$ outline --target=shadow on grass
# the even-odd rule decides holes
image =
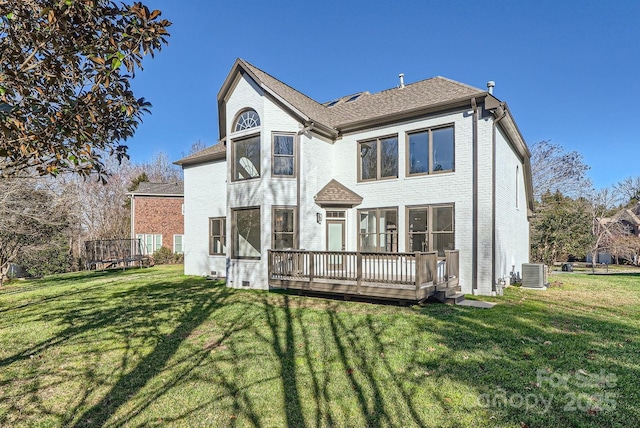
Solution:
[[[339,405],[332,403],[336,396],[335,384],[347,383],[350,402],[361,418],[351,422],[365,426],[457,426],[476,423],[474,417],[492,424],[540,426],[623,426],[627,420],[640,420],[634,384],[639,377],[637,328],[607,315],[600,309],[553,301],[553,311],[547,302],[509,302],[490,310],[440,305],[406,309],[398,308],[398,316],[380,317],[376,309],[330,301],[321,304],[321,310],[308,324],[309,309],[292,309],[296,304],[313,306],[310,300],[281,293],[277,303],[265,297],[264,306],[271,336],[271,345],[279,361],[287,426],[332,426],[341,422]],[[324,347],[335,353],[337,362],[330,367],[316,355],[319,344],[310,338],[314,332],[321,332]],[[566,383],[556,385],[549,376],[564,376]],[[612,376],[618,380],[610,384],[603,384],[602,376]],[[464,398],[457,397],[456,384],[465,389]],[[426,402],[418,400],[426,391],[431,391]],[[430,413],[434,408],[440,414],[435,418]],[[403,361],[404,367],[397,368],[398,360]],[[414,323],[405,326],[408,319]]]
[[[38,404],[38,415],[30,414],[16,401],[8,412],[23,419],[0,419],[0,424],[40,422],[34,418],[50,415],[64,426],[136,426],[173,425],[322,427],[327,426],[475,426],[482,425],[519,426],[621,426],[640,417],[635,381],[639,376],[637,322],[627,323],[615,313],[597,307],[581,306],[509,289],[501,304],[490,310],[439,305],[409,308],[358,304],[282,294],[232,290],[200,279],[187,278],[174,282],[162,281],[75,296],[48,305],[46,313],[25,307],[15,322],[38,317],[41,322],[62,324],[58,333],[0,360],[10,370],[13,362],[28,358],[32,361],[24,382],[32,382],[26,398]],[[91,386],[110,385],[96,392],[81,388],[72,408],[55,415],[36,391],[55,387],[39,369],[46,361],[46,351],[63,344],[73,345],[77,355],[95,358],[77,377]],[[537,385],[537,369],[578,379],[576,373],[613,373],[619,379],[614,387],[584,388]],[[590,411],[599,404],[583,401],[608,390],[616,394],[616,412]],[[554,398],[547,410],[539,400],[529,409],[508,400],[518,395]],[[568,394],[586,393],[581,405],[593,406],[566,411]],[[100,367],[100,354],[118,351],[120,360],[111,368]],[[499,398],[501,393],[508,399],[483,406],[478,397]],[[163,414],[162,400],[170,403]],[[211,421],[202,418],[213,413]]]
[[[80,279],[110,277],[122,281],[114,290],[106,283],[85,286],[80,289],[37,299],[29,303],[6,308],[15,323],[36,321],[52,327],[53,333],[47,332],[44,338],[0,360],[0,367],[8,367],[22,360],[29,360],[32,367],[28,372],[36,374],[21,377],[19,382],[30,386],[24,398],[36,409],[30,414],[50,415],[66,426],[102,426],[152,379],[163,371],[187,337],[216,310],[225,305],[230,289],[200,279],[188,278],[173,282],[155,281],[143,286],[127,286],[127,273],[110,271],[95,274],[79,275]],[[59,380],[59,367],[46,366],[47,355],[60,353],[60,349],[86,361],[99,361],[103,354],[118,352],[122,354],[121,362],[106,368],[88,364],[80,365],[81,373],[71,373],[63,380]],[[56,414],[41,400],[40,391],[58,387],[75,379],[89,385],[75,401],[75,409],[63,409],[64,413]],[[16,422],[27,423],[30,412],[20,403],[2,396],[0,406],[9,409],[5,415],[0,414],[0,425],[6,423],[9,415],[21,415]],[[90,398],[93,389],[104,382],[114,382],[113,387],[97,402]],[[200,362],[211,349],[204,349],[198,355],[192,354],[184,361],[189,367],[180,375],[187,376],[190,367]],[[174,381],[154,393],[159,397],[182,379],[179,374]],[[138,406],[129,417],[133,417],[153,402],[152,397]],[[0,387],[12,385],[16,379],[7,379]],[[230,329],[218,340],[224,340],[235,331]],[[39,379],[56,379],[43,384]],[[165,331],[168,325],[173,326],[172,331]],[[171,313],[170,323],[165,317]],[[63,358],[59,364],[66,364]]]
[[[92,426],[102,426],[117,410],[146,385],[148,381],[156,376],[162,371],[186,338],[205,320],[209,317],[214,310],[223,305],[228,294],[228,289],[219,287],[216,294],[207,292],[201,294],[197,292],[199,287],[192,286],[186,289],[172,286],[167,288],[171,297],[164,296],[168,304],[172,302],[179,306],[184,298],[178,297],[176,291],[185,293],[190,302],[184,306],[190,306],[190,309],[183,311],[175,321],[177,325],[172,332],[163,337],[157,337],[157,344],[151,352],[138,362],[133,370],[120,377],[117,382],[98,404],[94,405],[83,413],[72,425],[77,427]],[[116,310],[113,314],[100,314],[96,317],[94,326],[89,323],[88,328],[95,328],[104,325],[105,321],[113,320],[118,315]],[[128,307],[127,314],[129,317],[134,312],[145,312],[144,304],[136,308]],[[149,288],[149,292],[155,291],[158,287],[162,288],[164,284],[157,284]],[[132,325],[127,327],[133,330],[142,329],[147,326]],[[152,308],[147,309],[162,310],[167,308],[158,307],[155,302]],[[146,294],[144,290],[137,289],[136,294]],[[155,294],[154,299],[162,297]]]

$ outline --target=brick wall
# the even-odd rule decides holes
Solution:
[[[163,197],[135,196],[134,207],[134,239],[136,234],[163,234],[162,245],[173,251],[173,235],[184,235],[184,217],[182,213],[183,197]]]

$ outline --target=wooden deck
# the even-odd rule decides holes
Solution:
[[[451,290],[457,290],[459,269],[458,265],[459,255],[458,250],[446,251],[444,259],[438,259],[436,252],[420,253],[384,253],[288,250],[270,250],[268,255],[269,259],[269,283],[270,287],[324,293],[410,301],[421,301],[442,292],[446,293]]]

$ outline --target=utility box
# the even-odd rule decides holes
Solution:
[[[522,287],[527,288],[543,290],[546,289],[548,284],[547,279],[546,268],[544,264],[523,263],[522,266]]]

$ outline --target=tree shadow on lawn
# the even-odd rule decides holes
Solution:
[[[474,387],[480,395],[477,405],[486,409],[496,423],[524,423],[529,426],[626,426],[629,420],[640,420],[639,401],[636,390],[640,374],[637,328],[595,311],[592,315],[587,308],[559,304],[556,311],[549,313],[546,305],[521,303],[505,303],[490,310],[457,307],[443,308],[438,318],[446,321],[437,331],[450,356],[439,361],[429,360],[415,360],[426,369],[446,372],[447,377]],[[430,310],[424,309],[425,315],[431,315]],[[551,403],[546,408],[545,400]]]
[[[639,418],[635,379],[639,377],[637,329],[599,311],[589,312],[589,308],[549,310],[547,304],[535,301],[511,302],[507,300],[490,310],[440,305],[407,308],[349,303],[270,293],[233,290],[189,277],[177,283],[160,282],[67,299],[49,303],[46,313],[32,308],[22,309],[24,318],[40,317],[42,322],[61,324],[61,331],[0,361],[7,368],[21,359],[31,359],[34,367],[22,381],[30,385],[25,398],[35,410],[13,403],[9,411],[17,420],[0,419],[0,423],[29,424],[46,414],[65,426],[184,424],[203,423],[203,414],[214,412],[215,424],[263,426],[470,426],[479,424],[546,426],[620,426]],[[72,402],[74,407],[55,414],[38,393],[69,381],[69,375],[88,386]],[[615,392],[617,411],[588,413],[589,408],[566,412],[567,393],[598,393]],[[94,361],[78,373],[59,375],[58,368],[46,365],[48,353],[61,351]],[[578,370],[598,375],[601,370],[617,375],[617,384],[611,388],[575,388]],[[537,369],[570,377],[568,387],[538,383]],[[176,391],[185,391],[187,401],[176,401],[159,420],[149,419],[158,414],[158,401],[186,398]],[[536,396],[536,405],[526,409],[519,401],[508,402],[518,394]],[[119,352],[117,364],[105,369],[100,355]],[[188,395],[191,385],[206,388],[205,398]],[[538,398],[555,397],[548,413]],[[200,346],[192,345],[193,336],[207,340]]]
[[[11,368],[11,364],[24,360],[31,360],[32,365],[25,369],[30,373],[19,379],[9,379],[5,384],[26,385],[26,395],[18,399],[3,396],[0,401],[9,410],[0,419],[0,424],[9,422],[20,424],[49,415],[66,426],[101,426],[124,405],[128,403],[152,379],[165,369],[167,364],[187,337],[214,312],[225,305],[230,290],[222,285],[216,286],[202,279],[186,278],[178,282],[155,282],[142,286],[134,286],[129,289],[122,285],[114,289],[81,295],[83,291],[63,295],[52,301],[45,299],[39,307],[17,307],[12,315],[17,323],[29,319],[56,326],[62,326],[60,330],[37,343],[29,345],[0,361],[0,367]],[[74,406],[56,414],[50,410],[52,403],[43,403],[41,393],[74,382],[86,385],[84,391],[78,390],[80,396],[70,399]],[[203,349],[202,355],[189,355],[183,359],[184,370],[175,372],[173,381],[151,395],[160,396],[181,380],[194,365],[199,363],[208,351]],[[85,361],[78,364],[79,373],[61,373],[60,367],[45,364],[55,356],[60,357],[58,363],[64,366],[66,357]],[[103,367],[102,357],[115,352],[123,355],[112,367]],[[102,384],[112,384],[110,389],[96,404],[96,391]],[[152,402],[152,397],[132,410],[128,418],[133,417]],[[223,340],[234,332],[230,329],[218,340]]]
[[[262,302],[269,330],[267,335],[256,332],[261,342],[270,346],[277,358],[282,391],[282,407],[285,425],[289,427],[326,426],[340,426],[344,425],[376,427],[385,426],[427,426],[424,409],[420,409],[420,403],[412,399],[413,391],[407,387],[407,382],[413,380],[409,374],[400,374],[384,354],[389,352],[388,345],[379,338],[390,325],[376,321],[377,315],[350,314],[349,310],[358,306],[345,306],[342,302],[318,299],[320,310],[309,309],[307,305],[313,307],[315,299],[303,298],[281,294],[277,300],[265,295]],[[375,314],[379,306],[372,305],[369,309]],[[393,312],[394,307],[388,307],[388,312]]]
[[[19,295],[31,292],[40,292],[47,291],[47,295],[14,306],[10,305],[0,309],[0,313],[21,309],[30,306],[35,305],[62,298],[67,298],[73,295],[87,293],[111,283],[122,281],[123,275],[140,274],[139,269],[127,269],[126,271],[120,270],[109,270],[90,272],[79,272],[62,275],[61,277],[36,279],[31,279],[29,285],[24,285],[16,287],[4,288],[0,288],[0,296],[6,296]],[[87,282],[99,281],[95,284],[90,286],[77,286],[71,289],[66,288],[70,284],[76,284],[80,280]]]
[[[477,424],[478,420],[494,425],[563,426],[624,426],[628,421],[640,419],[635,381],[640,375],[636,328],[601,314],[562,310],[550,314],[541,304],[501,305],[489,310],[432,304],[424,308],[398,308],[398,315],[392,315],[393,308],[385,308],[380,315],[376,309],[332,301],[317,305],[325,307],[313,314],[305,306],[314,306],[308,299],[283,294],[278,300],[265,296],[263,304],[270,334],[261,336],[262,341],[270,345],[278,359],[283,394],[282,401],[286,426],[332,426],[345,421],[362,426],[460,426]],[[324,352],[327,358],[317,358]]]

